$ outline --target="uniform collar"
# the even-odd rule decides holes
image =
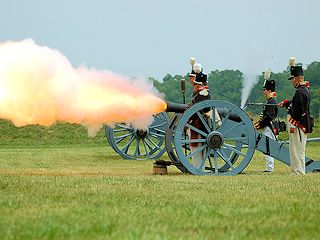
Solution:
[[[269,99],[277,97],[276,96],[276,92],[273,92],[269,93],[266,97],[266,99]]]
[[[310,83],[306,81],[301,81],[303,82],[298,82],[295,87],[295,88],[304,87],[308,87],[309,89]]]
[[[204,90],[205,89],[209,89],[207,85],[203,86],[205,85],[199,85],[195,87],[194,88],[194,92],[198,92]]]

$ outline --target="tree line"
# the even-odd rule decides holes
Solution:
[[[243,80],[245,76],[240,70],[222,70],[224,71],[215,70],[208,73],[208,85],[213,99],[228,101],[240,107]],[[166,100],[181,103],[183,100],[180,84],[181,84],[181,79],[186,79],[186,93],[185,95],[187,103],[191,101],[192,89],[191,85],[189,83],[188,74],[184,75],[174,75],[168,74],[160,81],[154,78],[150,78],[154,85],[160,92],[164,94]],[[304,72],[305,80],[309,82],[310,84],[311,103],[310,108],[311,114],[318,118],[320,114],[320,62],[315,61],[308,65]],[[294,93],[294,89],[289,81],[287,80],[290,74],[289,68],[288,68],[282,72],[276,73],[272,73],[270,79],[274,79],[276,83],[277,100],[279,102],[285,99],[291,99]],[[261,88],[264,82],[263,72],[258,76],[258,81],[251,91],[249,98],[250,102],[266,102],[262,94]],[[251,107],[250,110],[256,113],[261,112],[261,107]]]

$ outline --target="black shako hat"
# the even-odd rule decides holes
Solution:
[[[271,90],[273,93],[275,90],[276,83],[275,80],[265,80],[263,87],[262,86],[261,90],[266,90],[264,89],[268,90]]]
[[[290,72],[291,76],[287,79],[290,80],[295,77],[302,76],[303,76],[303,70],[301,65],[296,65],[298,66],[291,66],[290,68]]]

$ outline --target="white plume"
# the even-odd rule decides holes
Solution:
[[[271,69],[267,68],[264,73],[264,78],[265,80],[269,80],[271,75]]]
[[[200,63],[196,63],[193,65],[193,69],[195,73],[200,73],[202,69],[201,64]]]
[[[196,59],[194,57],[190,57],[190,63],[192,67],[193,67],[196,62]]]
[[[290,57],[289,60],[289,66],[294,66],[296,64],[296,60],[295,57]]]

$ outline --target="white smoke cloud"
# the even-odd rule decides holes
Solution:
[[[153,115],[165,109],[165,104],[159,93],[148,80],[140,78],[132,79],[115,74],[109,71],[100,71],[84,67],[74,68],[65,56],[58,51],[44,46],[38,46],[31,38],[20,42],[8,41],[0,44],[0,118],[11,120],[17,127],[33,124],[37,124],[45,126],[50,126],[58,121],[81,124],[87,127],[90,134],[94,134],[104,124],[112,125],[117,122],[131,123],[140,128],[144,128],[152,122]]]
[[[244,77],[242,82],[241,99],[241,107],[242,109],[245,105],[250,95],[251,91],[256,84],[258,83],[259,79],[259,72],[261,68],[261,51],[256,47],[251,47],[249,51],[247,65],[245,70],[244,71]]]
[[[259,80],[259,79],[258,75],[250,74],[244,74],[244,77],[242,83],[242,87],[243,87],[241,91],[241,107],[242,109],[245,105],[250,95],[251,91],[255,85],[256,85]]]

